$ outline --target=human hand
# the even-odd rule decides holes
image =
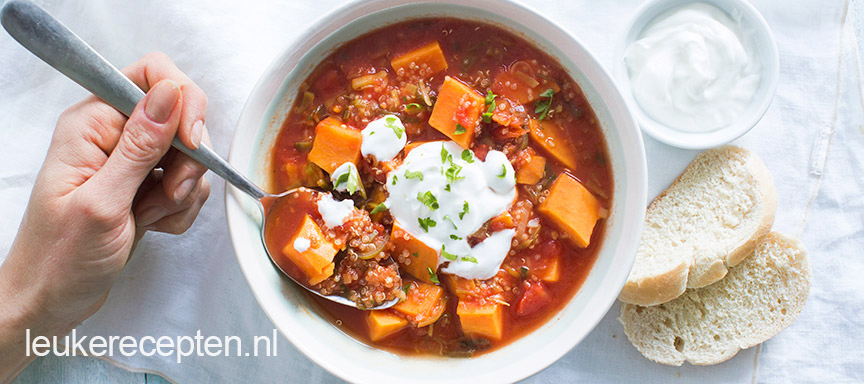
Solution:
[[[184,74],[164,54],[150,54],[122,71],[147,93],[129,118],[92,96],[67,109],[59,119],[45,160],[35,183],[27,209],[10,253],[0,269],[0,365],[0,382],[12,379],[27,363],[23,346],[26,328],[31,329],[31,337],[64,335],[99,308],[128,260],[135,244],[147,230],[180,234],[190,227],[209,194],[209,184],[203,176],[206,169],[170,146],[175,134],[187,147],[196,148],[209,140],[204,125],[207,100],[202,90]]]

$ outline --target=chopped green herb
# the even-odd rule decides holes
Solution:
[[[440,284],[439,278],[438,277],[435,271],[432,270],[431,267],[427,267],[427,270],[429,274],[430,281],[431,281],[436,284]]]
[[[463,238],[458,236],[454,234],[449,235],[450,238],[454,240],[462,240]]]
[[[397,181],[397,175],[394,174],[391,185],[395,185]]]
[[[429,228],[434,227],[438,224],[435,221],[430,218],[418,218],[418,220],[419,224],[424,231],[428,233]]]
[[[396,135],[398,139],[401,139],[405,129],[396,124],[399,119],[394,116],[387,116],[385,119],[385,126],[393,130]]]
[[[444,190],[450,192],[451,190],[451,186],[450,184],[446,184],[444,188]]]
[[[454,261],[457,260],[458,256],[453,254],[448,253],[445,249],[445,245],[442,245],[441,252],[442,257],[443,257],[448,260]]]
[[[470,150],[466,149],[462,151],[461,156],[462,160],[470,164],[474,162],[474,158],[473,154]]]
[[[359,174],[356,167],[350,166],[348,168],[348,172],[343,173],[338,176],[334,185],[334,189],[339,187],[344,184],[348,193],[352,195],[358,191],[362,186],[359,178]]]
[[[496,108],[496,104],[495,99],[497,97],[490,89],[486,96],[485,101],[485,105],[488,106],[486,112],[482,114],[482,120],[486,123],[490,123],[493,114]]]
[[[449,153],[445,148],[443,144],[442,143],[441,156],[441,160],[442,164],[446,163],[449,156],[450,156]]]
[[[537,101],[535,105],[535,113],[540,113],[538,120],[542,121],[546,116],[550,108],[554,92],[551,88],[545,91],[539,95],[542,100]]]
[[[410,288],[411,284],[407,284],[402,287],[403,292],[407,295]]]
[[[375,131],[371,131],[369,134],[369,136],[371,136],[375,134],[377,132]]]
[[[451,218],[447,215],[446,215],[442,218],[445,220],[449,221],[454,228],[454,230],[458,230],[458,228]]]
[[[501,173],[496,176],[499,178],[505,178],[506,174],[507,174],[506,165],[502,164],[502,169]]]
[[[457,123],[456,127],[454,131],[454,135],[461,135],[466,133],[466,128],[460,124]]]
[[[437,199],[429,190],[424,193],[418,193],[417,200],[424,204],[432,210],[438,210],[439,206]]]
[[[462,169],[462,167],[454,163],[451,163],[450,167],[446,170],[445,175],[447,179],[448,183],[453,183],[459,180],[465,179],[464,177],[459,175]]]
[[[386,211],[387,207],[383,202],[376,205],[370,213],[370,215],[374,215],[380,212]]]
[[[462,261],[471,262],[476,264],[477,263],[477,259],[475,257],[469,256],[464,256],[459,259]]]
[[[417,252],[413,252],[411,255],[416,258],[419,257],[419,253]]]
[[[520,275],[522,279],[527,279],[529,276],[529,269],[525,266],[521,266],[520,269]]]
[[[459,217],[461,221],[463,219],[465,214],[469,213],[469,204],[467,201],[463,201],[463,208],[462,212],[459,213]]]
[[[407,111],[413,108],[420,109],[422,109],[422,106],[418,103],[410,103],[405,106],[406,111]]]
[[[423,182],[423,176],[422,172],[418,171],[407,171],[407,169],[404,175],[405,175],[406,179],[418,179]]]

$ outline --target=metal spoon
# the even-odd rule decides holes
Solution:
[[[69,29],[39,6],[25,0],[10,0],[0,11],[0,21],[9,34],[35,55],[128,117],[145,94],[142,90]],[[356,303],[342,296],[330,295],[323,295],[307,286],[285,271],[274,259],[264,240],[267,217],[263,202],[277,200],[297,192],[297,188],[277,195],[267,193],[238,172],[233,167],[203,143],[197,150],[188,148],[175,137],[172,146],[201,164],[243,192],[255,199],[264,219],[261,228],[262,242],[271,260],[283,274],[291,278],[294,282],[319,296],[344,305],[358,307]],[[363,309],[383,309],[395,305],[398,298],[376,307]]]

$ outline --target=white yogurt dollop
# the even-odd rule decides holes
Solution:
[[[309,239],[302,237],[297,237],[293,243],[293,247],[298,253],[302,253],[309,249],[311,246],[311,242]]]
[[[401,152],[407,142],[407,135],[405,132],[405,128],[400,119],[392,115],[388,115],[370,122],[361,132],[362,137],[361,148],[361,152],[363,156],[373,155],[379,161],[390,161]]]
[[[453,141],[443,141],[422,144],[410,151],[401,165],[389,173],[386,186],[390,196],[385,203],[394,219],[410,234],[431,248],[439,251],[439,264],[450,263],[442,271],[466,278],[488,279],[495,275],[510,248],[510,243],[514,234],[512,230],[506,230],[495,233],[472,249],[466,239],[490,219],[506,211],[512,204],[516,196],[515,177],[512,167],[504,154],[497,151],[489,151],[485,162],[476,158],[470,150],[465,150]]]
[[[735,20],[717,7],[702,3],[697,3],[674,9],[660,16],[645,28],[638,40],[628,47],[624,57],[630,80],[631,89],[635,99],[646,113],[659,122],[678,130],[690,132],[709,132],[734,123],[750,104],[760,84],[762,73],[762,64],[758,59],[750,31],[744,28],[739,20]]]
[[[317,208],[319,213],[327,226],[333,228],[343,225],[354,209],[353,201],[349,199],[338,201],[334,199],[330,193],[321,193],[318,201],[317,202]]]

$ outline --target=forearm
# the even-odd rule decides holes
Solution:
[[[30,339],[40,335],[49,336],[51,333],[39,318],[39,308],[41,300],[38,296],[38,284],[34,281],[28,282],[29,278],[25,272],[15,267],[18,261],[11,252],[6,261],[0,267],[0,323],[0,383],[11,382],[36,356],[27,352],[27,337],[29,328]]]

